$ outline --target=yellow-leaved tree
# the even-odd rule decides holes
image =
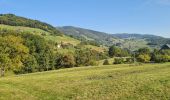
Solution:
[[[11,69],[15,72],[16,72],[23,67],[23,63],[24,59],[26,59],[27,58],[29,53],[29,49],[25,46],[24,46],[23,42],[24,43],[22,38],[18,36],[9,35],[7,36],[0,37],[0,64],[1,72],[1,76],[4,76],[5,70],[7,70]]]

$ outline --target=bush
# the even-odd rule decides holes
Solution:
[[[75,52],[75,59],[77,68],[79,66],[88,66],[97,65],[96,61],[99,60],[99,56],[100,56],[98,52],[94,50],[86,49],[82,48],[84,49],[77,49]]]
[[[129,64],[134,62],[134,58],[126,58],[126,63],[130,63]]]
[[[124,62],[124,58],[115,58],[115,60],[113,64],[123,64]]]
[[[103,65],[110,65],[108,59],[106,59],[105,61],[104,59]]]
[[[157,63],[162,63],[170,61],[170,56],[166,55],[164,55],[158,54],[160,55],[155,55],[154,57],[154,61]]]
[[[69,68],[74,67],[76,63],[75,64],[75,59],[73,55],[71,54],[60,54],[58,57],[56,62],[58,67],[61,68],[61,67],[65,68]]]
[[[138,59],[139,62],[147,63],[150,62],[151,58],[150,55],[146,54],[140,54],[137,59]]]
[[[87,66],[97,66],[98,64],[98,62],[94,60],[93,60],[89,61],[89,62]]]
[[[111,46],[109,49],[108,53],[110,57],[125,57],[129,56],[129,52],[128,51],[115,46]]]

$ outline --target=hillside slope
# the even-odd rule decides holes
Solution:
[[[113,34],[109,34],[102,32],[95,31],[87,29],[80,28],[71,26],[66,26],[62,27],[57,27],[57,29],[58,29],[64,33],[64,34],[69,35],[70,35],[75,38],[90,40],[94,40],[100,43],[108,46],[115,45],[119,46],[123,48],[131,48],[131,50],[135,50],[144,47],[148,47],[152,49],[157,48],[159,49],[162,45],[169,43],[170,43],[170,39],[158,36],[153,35],[141,34],[133,34],[125,33]]]
[[[145,65],[141,65],[137,67],[126,65],[113,65],[109,66],[91,67],[73,68],[69,69],[65,69],[54,71],[24,75],[16,76],[5,77],[0,79],[0,100],[23,100],[23,98],[26,100],[84,100],[115,100],[119,99],[120,100],[170,100],[170,64],[168,63],[166,64],[159,64],[151,65],[147,64]]]
[[[93,40],[106,45],[106,44],[110,44],[109,41],[110,43],[113,37],[110,35],[106,33],[102,32],[100,32],[92,30],[80,28],[71,26],[65,26],[63,27],[57,27],[57,29],[58,29],[62,32],[67,35],[73,36],[75,38],[83,40]]]
[[[75,46],[79,45],[81,41],[66,35],[58,36],[59,35],[54,35],[48,32],[37,28],[33,28],[20,26],[12,26],[0,24],[0,29],[11,30],[23,32],[28,32],[35,35],[39,35],[43,37],[47,40],[53,41],[54,42],[58,44],[64,43],[65,44],[70,44],[74,46]],[[101,47],[99,47],[91,45],[84,45],[81,47],[88,48],[101,52],[105,51],[105,48]],[[59,50],[58,48],[58,51],[63,52],[68,52],[72,51],[70,52],[74,51],[74,48],[64,49],[64,50],[60,48]]]
[[[36,20],[34,20],[18,16],[17,16],[13,14],[0,14],[0,24],[2,24],[14,26],[22,26],[34,28],[38,28],[51,33],[57,35],[62,35],[62,33],[56,29],[56,28],[49,24]]]
[[[35,35],[39,35],[45,38],[45,39],[53,41],[59,43],[64,42],[65,43],[69,43],[75,45],[79,44],[81,42],[79,40],[72,38],[68,36],[62,35],[64,36],[59,36],[53,35],[50,33],[46,31],[40,29],[27,27],[19,26],[12,26],[0,24],[0,29],[14,30],[15,31],[28,32]]]
[[[165,38],[160,36],[153,35],[143,34],[134,34],[124,33],[120,33],[118,34],[112,34],[112,36],[123,39],[136,39],[140,40],[141,39],[146,39],[144,40],[149,43],[147,44],[150,46],[162,46],[162,45],[170,43],[170,39],[169,38]]]

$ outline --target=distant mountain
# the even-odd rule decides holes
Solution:
[[[112,34],[112,36],[119,38],[125,39],[130,38],[143,39],[150,38],[152,38],[159,39],[164,37],[153,35],[144,34],[140,34],[134,33],[135,34],[131,33],[132,34],[128,33],[118,33],[116,34]]]
[[[123,48],[127,48],[132,47],[134,49],[140,48],[143,47],[158,48],[165,44],[170,43],[170,39],[154,35],[140,34],[131,34],[127,33],[111,34],[106,33],[102,32],[95,31],[93,30],[80,28],[78,27],[69,26],[66,26],[62,27],[58,27],[56,28],[65,34],[71,36],[80,40],[93,40],[101,43],[108,46],[113,45],[117,45]],[[130,45],[132,46],[129,46]]]
[[[170,38],[166,38],[159,36],[154,35],[142,34],[135,34],[123,33],[119,33],[117,34],[112,34],[112,36],[123,39],[131,39],[129,38],[134,39],[145,39],[148,43],[148,45],[156,45],[160,46],[165,44],[170,43]]]
[[[105,44],[110,45],[111,45],[112,39],[113,38],[114,38],[112,35],[102,32],[92,30],[80,28],[78,27],[69,26],[66,26],[62,27],[58,27],[56,28],[65,34],[71,36],[80,40],[91,40],[107,45]]]

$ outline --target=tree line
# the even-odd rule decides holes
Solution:
[[[97,61],[101,59],[103,59],[104,55],[103,54],[91,49],[77,47],[75,52],[73,53],[59,53],[56,49],[56,43],[53,43],[53,41],[47,41],[43,36],[30,34],[29,32],[22,32],[9,30],[0,28],[0,61],[1,73],[3,73],[6,71],[12,71],[16,74],[30,73],[34,72],[38,72],[52,70],[56,69],[65,68],[75,67],[84,66],[97,65]]]
[[[43,22],[41,22],[37,20],[28,19],[26,18],[17,16],[13,14],[0,14],[0,24],[2,24],[14,26],[22,26],[34,28],[38,28],[53,34],[57,35],[61,35],[63,34],[54,27],[53,26]]]
[[[145,63],[159,63],[170,62],[170,49],[160,49],[162,50],[155,49],[152,51],[147,47],[141,48],[137,50],[132,52],[132,51],[125,49],[120,48],[115,46],[111,46],[109,49],[108,54],[111,58],[115,58],[114,62],[112,63],[115,64],[130,63],[132,63],[136,61],[138,62]],[[110,62],[106,59],[103,64],[106,65],[110,64],[108,63]]]

